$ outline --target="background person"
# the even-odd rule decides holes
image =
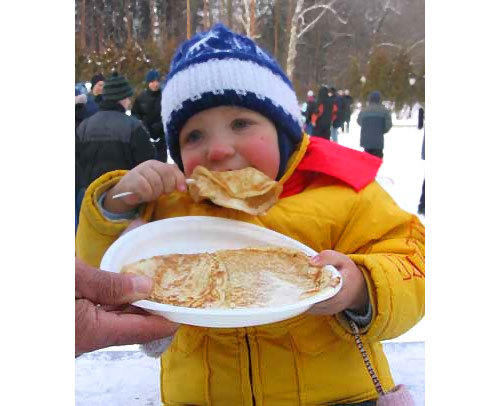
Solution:
[[[425,216],[425,177],[423,182],[421,194],[418,207],[418,213]],[[423,129],[424,127],[424,111],[423,107],[420,107],[418,113],[418,129]],[[425,131],[424,129],[424,133],[421,154],[421,159],[425,161]]]
[[[352,106],[353,100],[348,89],[344,89],[344,94],[342,100],[344,108],[343,127],[342,125],[343,132],[348,133],[349,133],[350,122],[352,111]]]
[[[391,112],[381,104],[381,95],[379,91],[374,91],[368,95],[368,105],[358,114],[357,122],[361,127],[361,134],[360,143],[366,152],[383,159],[384,138],[384,134],[388,132],[392,126]]]
[[[91,89],[87,96],[87,102],[85,106],[86,108],[86,119],[96,113],[99,109],[99,105],[102,100],[102,96],[105,78],[103,74],[99,73],[91,77]]]
[[[86,110],[85,106],[87,101],[87,97],[84,93],[83,95],[79,90],[75,88],[75,130],[81,122],[82,121],[86,118]]]
[[[311,121],[312,115],[316,110],[317,106],[316,105],[316,101],[313,90],[309,90],[307,93],[307,105],[306,110],[304,114],[305,120],[304,130],[307,134],[312,135],[313,133],[313,125]]]
[[[344,115],[343,107],[342,98],[333,86],[330,89],[330,97],[332,98],[333,102],[332,124],[331,127],[331,140],[338,143],[338,129],[341,128],[341,124],[343,120],[343,113]]]
[[[149,139],[149,134],[141,121],[134,117],[126,114],[131,105],[130,97],[133,93],[132,89],[126,79],[115,72],[105,82],[102,96],[101,109],[96,113],[82,122],[77,129],[76,142],[77,196],[82,199],[86,188],[91,182],[106,172],[118,169],[131,169],[140,163],[155,158],[155,150]]]
[[[167,150],[164,130],[161,118],[161,100],[162,94],[160,87],[160,73],[153,69],[148,71],[145,79],[147,87],[136,99],[132,108],[131,113],[143,122],[149,132],[151,138],[153,139],[157,154],[157,159],[163,162],[167,161]]]
[[[311,117],[311,121],[313,125],[313,135],[327,140],[330,140],[331,133],[330,129],[332,120],[333,108],[334,105],[332,97],[329,94],[328,88],[325,86],[321,86],[318,93],[318,97],[315,110]]]

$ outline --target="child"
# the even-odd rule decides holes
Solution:
[[[385,391],[395,387],[380,341],[403,334],[422,318],[424,313],[424,230],[418,218],[401,210],[374,180],[380,159],[301,132],[299,106],[291,84],[276,62],[249,39],[231,32],[221,25],[216,25],[208,32],[199,34],[182,45],[175,54],[163,93],[162,114],[170,153],[177,166],[148,160],[130,171],[115,171],[103,175],[89,186],[84,199],[77,236],[77,256],[96,267],[105,251],[136,216],[148,221],[180,216],[203,215],[229,218],[256,224],[289,236],[320,252],[313,262],[317,265],[334,264],[343,275],[343,288],[334,298],[315,305],[309,312],[281,322],[254,327],[216,329],[182,325],[161,358],[161,397],[164,405],[240,405],[353,404],[374,405],[377,393],[356,345],[348,320],[353,320],[358,324],[367,354]],[[195,203],[186,192],[185,180],[198,164],[215,171],[234,170],[252,166],[284,185],[279,201],[265,215],[256,216],[206,203]],[[122,200],[113,200],[109,197],[124,190],[137,193]]]

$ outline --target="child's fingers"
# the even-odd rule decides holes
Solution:
[[[173,169],[174,175],[176,179],[176,188],[181,192],[185,192],[187,189],[186,179],[184,174],[177,166],[173,166]]]
[[[333,250],[324,250],[310,260],[310,263],[315,266],[319,266],[332,265],[338,268],[345,265],[345,260],[346,256],[340,253]]]
[[[182,191],[182,187],[179,187],[179,185],[185,185],[185,181],[184,174],[179,170],[177,166],[165,163],[161,163],[161,165],[154,166],[154,168],[158,173],[162,180],[163,184],[164,193],[168,194],[172,192],[176,189]]]
[[[164,187],[163,180],[161,176],[158,172],[155,163],[149,166],[142,169],[141,174],[146,181],[149,186],[149,193],[148,200],[153,200],[159,197],[164,191]]]

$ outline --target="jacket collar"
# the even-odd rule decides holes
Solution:
[[[372,182],[375,178],[382,161],[381,159],[366,153],[348,148],[318,137],[310,137],[304,133],[301,145],[289,160],[286,172],[279,182],[283,187],[282,197],[288,196],[299,193],[318,175],[325,175],[331,179],[343,182],[358,192]]]
[[[310,136],[303,132],[302,140],[299,147],[291,156],[288,161],[287,168],[284,174],[279,181],[282,186],[292,175],[304,156],[306,152],[310,142]]]
[[[110,101],[106,100],[101,102],[99,107],[101,111],[118,111],[124,113],[126,112],[125,108],[119,103],[115,101]]]

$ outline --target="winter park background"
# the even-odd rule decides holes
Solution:
[[[160,359],[149,358],[141,352],[139,346],[112,347],[83,355],[75,360],[75,397],[77,406],[106,406],[110,405],[151,406],[161,406],[159,382]],[[378,181],[404,210],[416,214],[424,175],[424,163],[421,159],[421,152],[424,130],[417,130],[417,105],[410,116],[399,120],[393,113],[393,127],[385,136],[384,160],[377,177]],[[413,328],[405,334],[395,339],[383,343],[385,352],[388,358],[395,384],[403,383],[409,388],[417,406],[424,406],[424,388],[425,344],[426,335],[425,318]],[[355,110],[352,115],[350,133],[339,133],[339,143],[350,148],[361,150],[359,146],[360,128],[355,121],[360,110]],[[420,216],[421,221],[425,224],[425,218]]]

